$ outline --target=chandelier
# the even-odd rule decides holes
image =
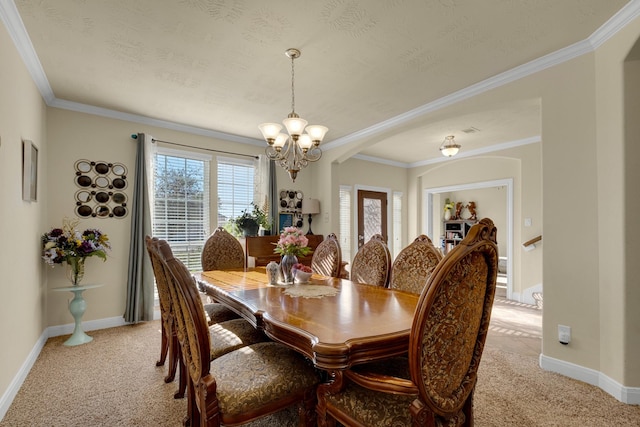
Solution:
[[[328,130],[326,126],[314,125],[307,126],[307,121],[299,117],[295,112],[294,69],[294,60],[301,55],[300,49],[290,48],[285,51],[286,56],[291,59],[291,112],[283,122],[288,134],[281,133],[282,125],[275,123],[262,123],[259,128],[268,145],[265,151],[269,159],[277,161],[283,168],[287,170],[294,183],[298,172],[312,162],[318,161],[321,157],[322,151],[319,146]]]
[[[453,134],[448,136],[447,135],[439,148],[442,154],[447,157],[451,157],[456,155],[461,147],[461,145],[455,143]]]

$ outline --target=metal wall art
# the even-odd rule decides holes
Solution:
[[[82,159],[75,162],[75,183],[80,188],[75,195],[76,205],[75,212],[79,217],[122,218],[128,214],[128,197],[124,191],[128,186],[126,166],[120,163],[110,163],[99,161],[91,161]]]
[[[284,228],[292,225],[301,228],[303,225],[303,220],[301,212],[303,196],[302,191],[290,190],[280,190],[279,205],[279,229],[281,232]]]

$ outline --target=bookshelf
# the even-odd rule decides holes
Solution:
[[[443,221],[444,231],[444,246],[443,250],[445,254],[455,247],[465,237],[471,226],[475,224],[478,220],[449,220],[447,221]]]

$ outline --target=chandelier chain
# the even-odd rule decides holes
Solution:
[[[293,54],[291,57],[291,94],[292,92],[291,101],[292,114],[295,114],[295,93],[294,78],[295,80],[294,63],[295,57]]]

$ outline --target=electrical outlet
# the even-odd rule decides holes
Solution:
[[[560,343],[564,345],[570,344],[569,343],[571,339],[571,328],[568,326],[562,325],[558,325],[558,338]]]

